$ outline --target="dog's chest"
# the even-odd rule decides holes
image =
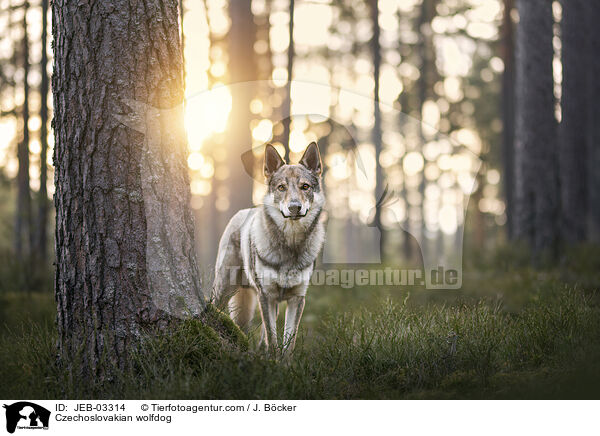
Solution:
[[[256,268],[257,275],[264,289],[270,289],[277,294],[287,292],[286,290],[290,290],[289,292],[293,292],[293,288],[301,287],[309,282],[313,267],[312,264],[307,268],[303,269],[299,269],[292,266],[269,267],[259,262],[257,263]]]
[[[315,260],[322,244],[322,230],[320,226],[316,226],[312,232],[306,232],[306,228],[298,225],[286,226],[278,232],[262,232],[262,224],[258,218],[253,224],[254,230],[250,236],[249,252],[250,252],[249,260],[259,286],[280,299],[295,295],[299,292],[304,292],[310,280]]]

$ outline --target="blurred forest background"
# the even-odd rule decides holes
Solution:
[[[533,14],[522,28],[522,66],[532,74],[516,78],[516,28],[520,20],[513,0],[415,0],[323,1],[317,0],[181,1],[181,16],[187,98],[185,119],[190,151],[189,164],[200,264],[209,272],[223,226],[236,210],[260,203],[264,187],[260,176],[261,144],[272,141],[287,158],[295,161],[309,141],[318,140],[326,165],[325,182],[330,212],[329,240],[336,249],[335,263],[351,262],[359,250],[363,262],[379,261],[379,241],[366,226],[377,227],[381,236],[381,255],[386,263],[420,264],[420,249],[456,253],[463,240],[472,260],[514,239],[528,242],[536,259],[558,260],[566,245],[599,240],[600,215],[595,164],[598,160],[597,83],[598,61],[587,55],[598,48],[598,31],[590,24],[599,11],[588,2],[573,2],[568,16],[557,1],[523,2],[523,12]],[[0,59],[0,257],[0,290],[48,289],[53,259],[53,157],[52,104],[48,81],[52,69],[51,16],[47,1],[2,0]],[[563,62],[569,62],[570,81],[563,87]],[[245,168],[240,157],[255,147]],[[522,123],[515,122],[519,103]],[[560,34],[570,28],[567,38]]]
[[[54,151],[52,83],[53,60],[52,13],[48,0],[0,0],[0,358],[0,390],[16,397],[159,397],[252,398],[542,397],[597,396],[600,319],[598,302],[600,221],[600,105],[600,5],[587,0],[178,0],[179,40],[183,52],[185,85],[185,122],[189,151],[188,162],[199,266],[209,285],[218,241],[226,222],[239,209],[259,204],[265,188],[261,174],[263,144],[270,141],[289,160],[296,162],[309,142],[317,140],[325,163],[324,178],[329,213],[328,240],[323,261],[336,264],[383,262],[384,266],[422,266],[425,259],[456,258],[466,267],[462,290],[413,292],[414,287],[323,287],[309,291],[295,363],[287,367],[241,349],[215,351],[193,324],[184,323],[172,335],[158,336],[108,384],[78,378],[77,367],[56,365],[56,306],[53,300],[55,210],[51,199],[55,191],[53,161],[64,162]],[[62,280],[68,292],[71,266],[66,261]],[[102,250],[93,253],[102,265],[113,267]],[[61,238],[66,248],[78,221]],[[106,267],[106,280],[123,277]],[[66,53],[61,65],[80,62]],[[102,87],[86,90],[88,99]],[[69,178],[62,179],[68,199]],[[95,281],[93,268],[84,272]]]

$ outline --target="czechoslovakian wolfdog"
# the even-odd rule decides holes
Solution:
[[[293,350],[297,331],[304,307],[307,289],[316,259],[324,243],[325,229],[323,208],[325,200],[321,184],[322,163],[318,147],[313,141],[307,148],[298,164],[286,164],[272,145],[265,146],[264,173],[268,187],[262,206],[237,212],[228,223],[220,240],[215,269],[215,281],[213,287],[213,300],[220,308],[229,303],[229,311],[235,323],[243,329],[247,329],[252,319],[258,301],[263,324],[262,339],[270,352],[277,347],[277,335],[276,324],[279,302],[287,301],[283,342],[283,349],[286,354]]]

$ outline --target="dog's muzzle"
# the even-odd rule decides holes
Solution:
[[[292,201],[287,205],[287,209],[288,215],[282,209],[281,213],[284,218],[288,219],[297,220],[307,215],[308,209],[302,214],[302,204],[296,201]]]
[[[296,220],[297,220],[306,216],[307,214],[307,213],[295,215],[286,215],[282,212],[281,211],[282,216],[287,219]]]

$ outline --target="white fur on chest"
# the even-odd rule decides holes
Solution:
[[[313,268],[312,265],[306,269],[300,270],[282,268],[276,269],[263,265],[258,259],[256,267],[256,272],[264,290],[269,293],[279,297],[283,296],[282,291],[291,295],[305,295],[307,287],[309,283]]]
[[[307,235],[307,220],[289,221],[283,222],[280,229],[287,244],[294,246],[303,245],[302,250],[295,256],[290,256],[290,252],[283,248],[275,249],[272,244],[265,229],[264,217],[258,211],[248,229],[249,235],[258,255],[254,260],[254,271],[264,290],[280,299],[286,299],[282,292],[291,294],[287,297],[295,295],[305,295],[314,266],[314,262],[320,251],[324,240],[324,226],[319,222]],[[250,247],[247,247],[247,252],[250,253]],[[252,256],[248,255],[248,260],[252,259]]]

